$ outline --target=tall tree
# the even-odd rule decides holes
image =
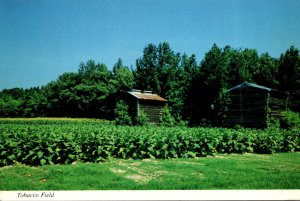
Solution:
[[[47,101],[47,113],[51,116],[67,116],[78,117],[80,112],[80,104],[77,100],[77,98],[74,89],[80,82],[79,74],[75,73],[65,73],[61,75],[60,75],[56,81],[53,81],[46,85],[46,86],[42,88],[46,95],[48,100]]]
[[[11,89],[3,89],[0,95],[0,116],[5,117],[14,117],[23,116],[23,110],[22,105],[24,101],[25,93],[23,89],[21,88],[15,88]]]
[[[193,124],[206,123],[211,120],[212,109],[211,106],[217,99],[220,91],[225,82],[226,72],[226,67],[224,58],[225,54],[223,52],[221,48],[220,49],[215,43],[210,50],[206,54],[200,65],[200,69],[199,76],[194,83],[194,93],[199,95],[194,99],[195,103]],[[226,49],[230,49],[228,46]]]
[[[30,117],[38,117],[45,116],[46,114],[47,98],[45,95],[43,90],[37,87],[33,87],[35,88],[25,89],[25,97],[24,95],[22,106],[21,105],[23,112],[23,116]]]
[[[300,89],[300,65],[299,50],[293,46],[292,46],[284,53],[286,54],[281,54],[279,61],[278,72],[278,78],[280,85],[281,90],[292,93],[294,93]]]
[[[168,43],[164,42],[159,44],[157,48],[154,44],[149,44],[144,50],[143,57],[137,60],[137,67],[134,72],[136,84],[135,87],[144,90],[151,90],[156,93],[168,99],[168,103],[172,114],[178,118],[176,119],[181,119],[184,110],[184,101],[183,94],[185,93],[182,81],[184,76],[184,69],[180,69],[180,62],[181,58],[179,53],[175,54],[171,49]]]
[[[183,112],[182,116],[184,120],[191,122],[192,119],[195,114],[194,112],[197,105],[198,105],[197,100],[199,94],[195,93],[196,84],[199,74],[199,67],[196,60],[196,56],[192,54],[189,58],[186,54],[183,54],[181,58],[180,68],[183,72],[182,74],[182,78],[179,84],[183,89],[182,90],[181,95],[183,103]]]
[[[247,81],[253,81],[253,76],[259,69],[259,57],[256,50],[252,49],[246,49],[244,50],[232,50],[229,57],[229,63],[227,67],[228,71],[228,77],[229,75],[228,83],[230,87],[234,86],[242,82]]]
[[[142,90],[151,90],[159,94],[161,93],[160,84],[158,76],[158,52],[157,47],[153,44],[149,44],[148,46],[144,48],[143,53],[143,57],[136,60],[136,70],[134,71],[134,75],[136,82],[136,88],[138,88]]]
[[[134,78],[132,70],[128,68],[129,67],[123,65],[122,59],[118,59],[117,63],[113,66],[112,73],[112,78],[109,82],[109,89],[110,93],[106,99],[105,103],[109,111],[110,117],[113,118],[113,114],[115,114],[115,111],[113,111],[114,107],[115,109],[118,101],[124,99],[124,94],[128,91],[132,89],[134,85]]]
[[[291,46],[285,53],[280,56],[278,70],[278,78],[281,90],[289,93],[290,94],[289,103],[289,107],[293,110],[299,112],[300,112],[300,59],[299,50],[293,46]]]
[[[259,58],[259,66],[257,70],[253,73],[253,81],[258,84],[272,88],[278,88],[279,86],[278,87],[279,84],[277,79],[278,75],[278,69],[277,60],[271,57],[268,53],[263,53]]]
[[[83,114],[87,116],[92,117],[106,118],[110,116],[109,114],[111,109],[106,106],[105,102],[110,92],[109,87],[109,80],[112,79],[112,73],[108,69],[106,65],[100,63],[96,64],[93,60],[89,60],[85,65],[81,65],[79,69],[79,75],[81,79],[81,83],[75,86],[74,89],[76,96],[77,101],[81,103],[80,106]]]
[[[109,81],[111,85],[111,91],[112,89],[114,93],[117,93],[121,91],[127,91],[133,88],[134,84],[134,78],[133,73],[128,67],[123,65],[122,59],[118,59],[117,63],[114,65],[113,70],[112,79]]]

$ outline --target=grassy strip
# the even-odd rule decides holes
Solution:
[[[269,155],[246,154],[242,155],[232,154],[226,155],[219,154],[214,157],[187,159],[178,159],[156,160],[149,159],[139,160],[130,160],[114,159],[108,162],[102,163],[78,163],[71,165],[49,165],[37,167],[33,167],[21,165],[17,165],[0,168],[0,190],[135,190],[139,189],[148,190],[165,190],[220,189],[300,189],[300,153],[282,153]]]

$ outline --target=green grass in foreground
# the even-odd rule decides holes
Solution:
[[[123,189],[132,190],[138,189],[165,190],[174,189],[178,190],[201,189],[300,189],[300,153],[279,153],[281,154],[265,155],[250,154],[238,155],[234,154],[226,155],[216,155],[216,157],[190,159],[146,160],[132,160],[112,159],[111,161],[103,163],[81,163],[70,165],[52,165],[36,167],[32,167],[21,165],[17,165],[0,168],[0,190],[125,190]]]

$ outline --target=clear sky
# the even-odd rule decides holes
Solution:
[[[125,65],[135,67],[135,60],[142,56],[143,50],[147,44],[152,43],[157,45],[161,42],[169,42],[172,49],[176,52],[196,55],[198,63],[202,60],[205,54],[215,43],[222,48],[226,45],[236,48],[255,48],[259,54],[267,52],[272,56],[277,58],[292,45],[300,49],[300,0],[0,0],[0,89],[18,87],[27,88],[45,85],[49,82],[55,80],[65,72],[77,72],[80,61],[86,62],[88,58],[106,64],[110,70],[120,57]]]

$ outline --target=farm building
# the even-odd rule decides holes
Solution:
[[[136,118],[144,114],[149,118],[149,123],[158,124],[159,122],[160,117],[162,113],[163,109],[166,105],[167,100],[163,98],[156,94],[153,94],[152,91],[151,91],[132,90],[127,92],[129,95],[127,99],[128,99],[129,107],[129,111],[130,115],[134,118]]]
[[[228,126],[240,125],[244,127],[264,128],[267,124],[267,119],[278,119],[281,117],[281,113],[287,109],[287,102],[288,96],[287,94],[274,89],[269,88],[252,83],[244,82],[228,90],[230,99],[230,103],[228,107],[228,114],[225,120],[225,124]]]

